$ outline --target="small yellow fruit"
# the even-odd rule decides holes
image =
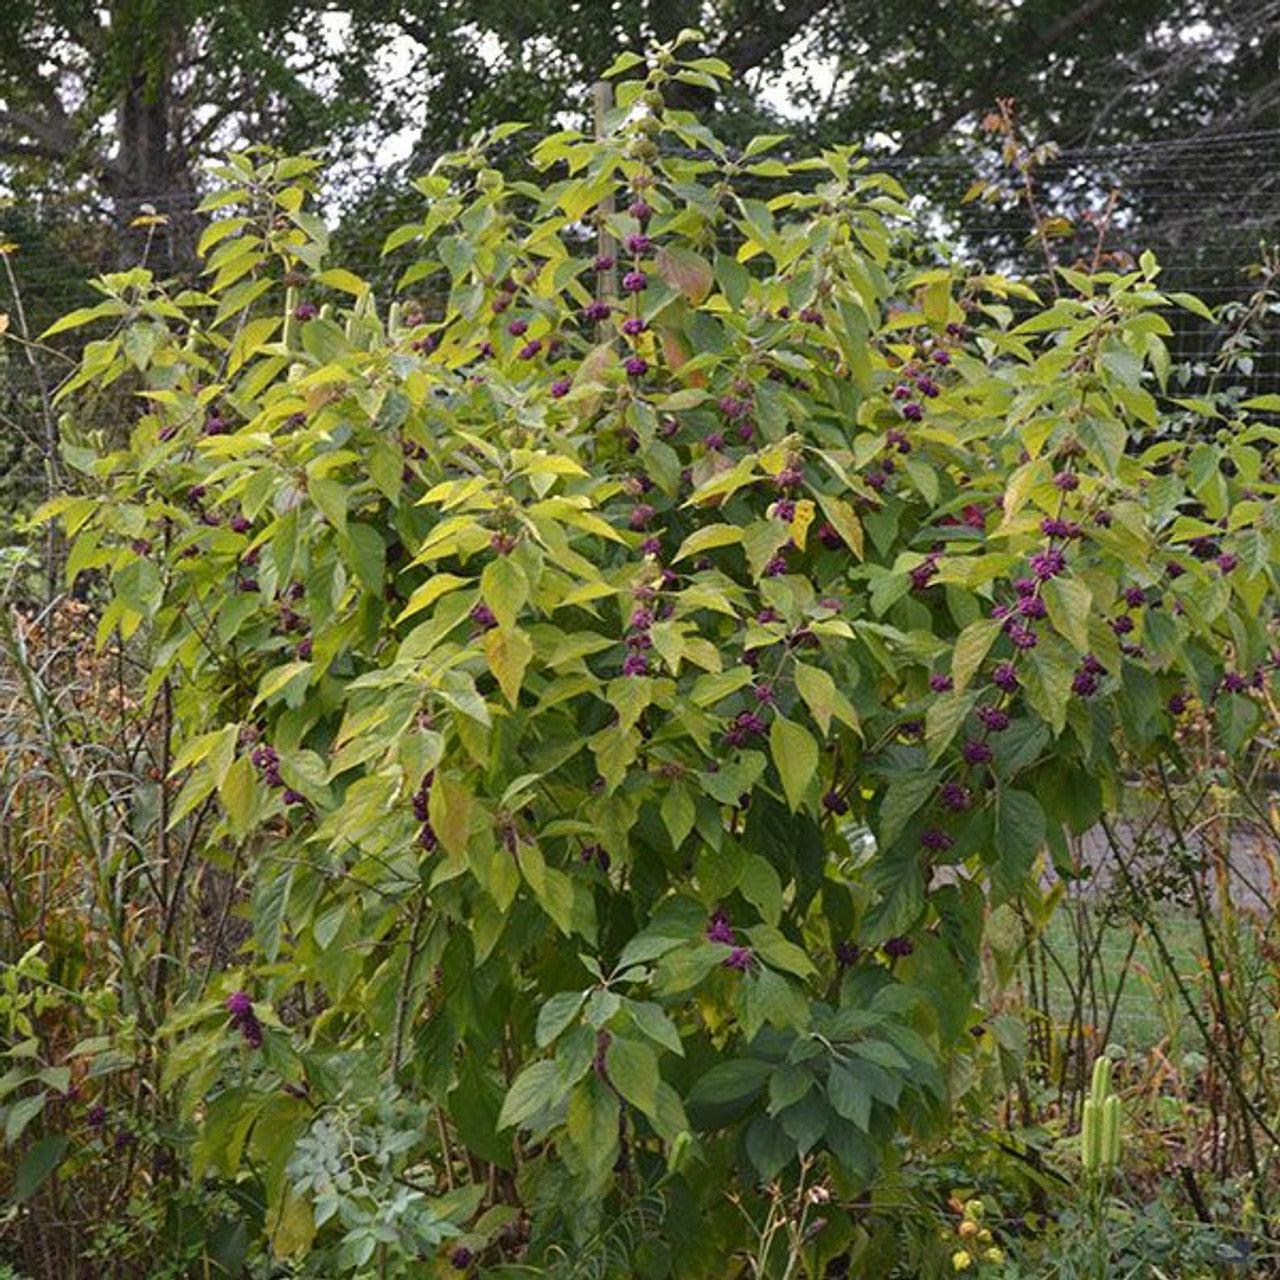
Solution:
[[[979,1229],[976,1223],[970,1220],[966,1219],[960,1225],[958,1229],[958,1234],[962,1237],[971,1237],[977,1234]]]
[[[973,1199],[965,1203],[964,1208],[965,1215],[970,1218],[976,1220],[980,1220],[983,1215],[983,1204],[981,1200]]]
[[[969,1253],[965,1251],[956,1251],[952,1257],[952,1265],[954,1270],[958,1272],[965,1270],[972,1266],[973,1259]]]
[[[1004,1255],[1002,1250],[997,1247],[992,1247],[986,1251],[983,1256],[986,1261],[994,1265],[1001,1264],[1004,1260]]]
[[[991,1232],[988,1230],[982,1230],[977,1237],[979,1243],[983,1245],[988,1245],[992,1243],[993,1238]]]

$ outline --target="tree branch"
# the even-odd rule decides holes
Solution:
[[[76,137],[70,126],[55,118],[39,116],[16,108],[0,109],[0,131],[11,134],[11,143],[0,137],[0,147],[16,144],[29,146],[39,146],[45,155],[54,159],[67,159],[75,149]]]
[[[756,16],[744,15],[735,33],[722,42],[714,53],[729,65],[736,77],[758,66],[787,45],[815,18],[832,4],[832,0],[801,0],[784,4],[780,12],[769,0],[753,6],[757,11]]]
[[[912,134],[905,140],[903,150],[909,154],[925,150],[938,142],[961,120],[972,112],[990,104],[1006,89],[1005,79],[1014,67],[1037,61],[1053,50],[1058,43],[1088,23],[1115,0],[1086,0],[1058,20],[1027,46],[1019,48],[996,64],[984,83],[930,124]]]

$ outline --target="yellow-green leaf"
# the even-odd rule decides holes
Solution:
[[[794,811],[798,809],[809,786],[816,776],[819,759],[818,745],[810,733],[800,725],[785,719],[777,718],[770,729],[770,742],[773,759],[778,769],[789,806]]]

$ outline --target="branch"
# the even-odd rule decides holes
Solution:
[[[68,159],[76,147],[77,137],[65,120],[40,116],[14,108],[0,110],[0,133],[7,132],[13,136],[8,140],[0,136],[0,148],[8,149],[17,145],[38,146],[47,157],[55,159]]]
[[[754,19],[746,15],[740,20],[736,33],[727,38],[715,52],[729,65],[736,77],[753,69],[784,48],[815,18],[832,4],[832,0],[800,0],[785,4],[780,12],[767,0],[755,8],[764,10]]]
[[[930,124],[912,134],[905,140],[903,150],[908,153],[926,150],[947,134],[956,123],[972,112],[990,104],[1005,88],[1004,80],[1014,67],[1044,58],[1062,40],[1091,21],[1114,0],[1085,0],[1080,5],[1053,24],[1025,48],[1020,48],[999,62],[983,84]]]
[[[781,11],[774,8],[772,0],[757,0],[737,20],[734,31],[708,52],[727,63],[734,78],[739,79],[785,48],[814,19],[831,6],[834,0],[800,0],[785,4]],[[669,105],[681,109],[705,110],[714,101],[715,93],[698,87],[676,81],[669,84],[664,91]]]

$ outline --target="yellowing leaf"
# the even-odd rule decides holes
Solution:
[[[782,718],[777,718],[770,729],[770,744],[774,763],[778,769],[789,806],[794,811],[798,809],[809,786],[816,776],[819,762],[818,745],[810,733],[800,725]]]
[[[512,706],[516,705],[523,679],[533,653],[532,643],[523,631],[495,628],[486,633],[483,643],[486,660],[504,695]]]
[[[513,629],[518,615],[529,598],[529,585],[524,573],[510,556],[498,556],[486,565],[481,578],[481,593],[485,602],[492,611],[500,627],[507,631]]]
[[[655,261],[656,270],[663,280],[674,289],[683,294],[696,306],[703,302],[710,292],[714,281],[714,275],[710,262],[690,250],[678,247],[665,247],[659,251]]]
[[[863,556],[863,533],[861,523],[853,507],[839,496],[820,494],[818,500],[824,514],[841,538],[860,560]]]
[[[347,269],[332,268],[321,272],[315,276],[316,283],[340,290],[358,297],[368,292],[369,285]]]
[[[431,789],[429,803],[429,820],[444,849],[455,858],[461,858],[466,852],[474,800],[469,791],[451,775],[438,775]]]
[[[440,573],[434,575],[425,583],[414,591],[405,607],[395,620],[398,623],[428,607],[442,596],[462,586],[469,585],[470,580],[450,573]]]
[[[802,499],[795,504],[795,514],[790,523],[790,531],[792,540],[798,549],[804,550],[806,545],[807,533],[815,517],[815,505],[811,499]]]
[[[674,560],[678,561],[706,550],[742,542],[743,530],[737,526],[725,524],[712,524],[697,530],[686,538],[675,555]]]

